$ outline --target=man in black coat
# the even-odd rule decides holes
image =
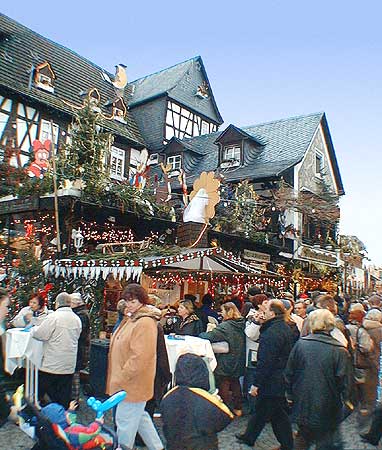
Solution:
[[[249,420],[246,431],[243,435],[236,435],[238,440],[252,447],[267,422],[271,422],[272,428],[281,446],[281,450],[293,450],[293,438],[291,425],[288,415],[288,409],[285,394],[284,370],[294,343],[293,333],[285,321],[286,310],[282,302],[278,300],[272,300],[265,306],[263,326],[261,326],[255,379],[250,391],[251,396],[256,396],[255,413]]]
[[[289,402],[294,403],[296,419],[299,429],[298,435],[295,442],[296,448],[300,450],[308,449],[314,442],[317,449],[343,449],[338,429],[338,425],[342,419],[343,401],[348,399],[348,386],[350,363],[350,356],[344,345],[329,334],[335,326],[335,318],[331,312],[325,309],[320,309],[309,314],[309,322],[312,333],[298,341],[290,355],[285,373],[287,385],[287,397]]]

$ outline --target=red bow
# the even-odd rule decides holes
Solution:
[[[35,153],[40,150],[45,150],[49,153],[51,149],[51,140],[45,140],[44,143],[42,143],[38,140],[34,140],[33,143],[33,152]]]
[[[54,288],[54,285],[50,283],[49,283],[45,285],[43,289],[38,291],[38,294],[46,300],[49,292],[50,291]]]

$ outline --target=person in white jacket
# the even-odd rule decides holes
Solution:
[[[14,318],[11,322],[12,326],[19,327],[23,328],[29,325],[40,325],[43,320],[48,316],[49,312],[45,304],[45,300],[43,296],[35,292],[30,298],[27,306],[22,308]]]
[[[39,398],[42,402],[47,395],[50,401],[59,403],[67,409],[71,399],[71,394],[72,380],[76,364],[78,345],[78,341],[82,328],[81,321],[77,315],[71,310],[71,297],[69,293],[64,292],[57,295],[55,303],[56,310],[52,313],[38,326],[31,328],[31,336],[36,339],[44,342],[42,363],[39,373]]]

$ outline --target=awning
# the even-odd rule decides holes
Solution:
[[[106,280],[111,273],[117,279],[127,278],[138,282],[144,270],[162,268],[166,267],[171,268],[178,268],[181,270],[194,270],[218,272],[233,273],[246,273],[261,274],[261,272],[246,264],[229,252],[217,247],[218,248],[194,249],[186,249],[182,250],[177,254],[169,256],[149,256],[134,260],[125,258],[111,259],[74,259],[46,260],[43,263],[43,270],[46,277],[50,275],[56,277],[71,278],[102,279]]]

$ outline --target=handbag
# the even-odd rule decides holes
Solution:
[[[229,346],[228,342],[224,341],[220,341],[220,342],[211,343],[212,348],[214,353],[219,354],[229,353]]]

